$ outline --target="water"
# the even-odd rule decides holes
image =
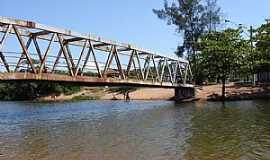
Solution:
[[[151,102],[137,101],[127,103],[114,101],[84,101],[86,102],[62,103],[41,103],[19,102],[0,102],[0,160],[11,160],[18,159],[23,160],[36,159],[75,160],[73,159],[110,160],[213,160],[229,160],[233,159],[246,160],[260,159],[265,160],[270,160],[270,110],[269,101],[252,101],[230,102],[223,104],[219,102],[176,104],[172,102],[162,101],[155,101]]]

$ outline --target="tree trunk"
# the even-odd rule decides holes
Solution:
[[[226,79],[224,76],[222,79],[222,100],[225,100],[226,96],[225,94],[226,88],[225,87]]]

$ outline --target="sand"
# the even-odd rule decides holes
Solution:
[[[237,85],[233,83],[226,84],[226,93],[227,97],[235,100],[259,98],[262,97],[270,97],[270,85],[251,86],[245,85]],[[78,93],[71,95],[63,95],[55,97],[56,96],[50,96],[39,98],[39,100],[48,101],[63,101],[70,100],[74,97],[79,96],[85,96],[96,97],[100,100],[124,100],[124,96],[121,94],[109,93],[106,89],[102,88],[86,88]],[[174,96],[174,89],[154,88],[139,88],[139,89],[129,94],[131,100],[171,100]],[[222,85],[219,84],[217,85],[200,86],[196,87],[196,99],[202,101],[213,100],[217,97],[221,96]]]
[[[170,89],[154,88],[141,88],[129,94],[131,100],[169,100],[174,97],[174,89]],[[122,95],[118,95],[111,93],[106,94],[100,98],[104,100],[116,99],[123,100],[124,98],[124,96]]]

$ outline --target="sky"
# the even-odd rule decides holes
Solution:
[[[173,56],[177,45],[181,43],[182,39],[181,35],[175,33],[175,26],[167,26],[166,22],[159,19],[153,14],[152,9],[154,8],[158,9],[163,7],[163,0],[80,0],[12,0],[2,0],[1,5],[0,16],[11,17],[19,19],[29,20],[55,27],[70,29],[77,32],[88,33],[108,39],[124,43],[128,43],[138,47],[143,48],[166,55]],[[217,4],[221,7],[223,17],[230,20],[235,23],[240,23],[247,26],[252,25],[256,27],[263,23],[265,19],[270,18],[270,12],[269,8],[270,4],[270,0],[219,0]]]

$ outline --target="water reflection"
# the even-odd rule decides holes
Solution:
[[[150,102],[136,101],[128,103],[107,101],[93,101],[89,102],[67,103],[22,103],[0,102],[0,159],[80,159],[122,160],[127,159],[135,160],[140,159],[169,159],[173,160],[186,159],[212,160],[221,159],[270,159],[270,108],[267,106],[269,101],[250,101],[222,103],[200,103],[178,104],[163,101],[155,102]]]
[[[185,159],[201,159],[199,160],[208,159],[229,159],[270,159],[270,149],[269,147],[270,143],[269,138],[270,134],[269,129],[270,125],[269,121],[270,119],[269,112],[270,108],[265,105],[269,102],[258,102],[246,101],[244,102],[231,102],[223,104],[221,103],[207,103],[201,111],[194,112],[194,117],[192,120],[192,130],[193,136],[189,140],[190,145],[191,147],[185,155]]]

